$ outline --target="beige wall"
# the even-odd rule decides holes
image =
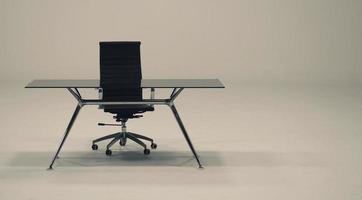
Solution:
[[[27,80],[38,78],[97,78],[99,73],[98,58],[98,42],[105,40],[142,40],[142,57],[144,78],[193,78],[216,77],[226,80],[246,82],[284,82],[353,84],[362,82],[362,0],[342,0],[338,1],[326,0],[294,1],[288,0],[212,1],[201,0],[164,1],[158,0],[100,1],[81,1],[69,0],[65,1],[35,0],[0,0],[0,79]]]

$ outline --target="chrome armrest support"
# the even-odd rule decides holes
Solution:
[[[150,97],[150,99],[155,99],[155,88],[151,88]]]
[[[102,88],[98,88],[98,99],[101,100],[103,99],[103,89]],[[103,105],[99,105],[98,108],[98,109],[102,109],[105,107]]]

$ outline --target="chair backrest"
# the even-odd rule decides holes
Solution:
[[[100,42],[100,85],[103,90],[103,99],[109,101],[137,101],[142,100],[142,90],[140,87],[142,76],[141,70],[140,49],[140,42],[128,42]]]

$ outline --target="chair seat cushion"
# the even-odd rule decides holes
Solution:
[[[142,113],[148,111],[154,111],[154,107],[149,105],[144,105],[140,104],[142,105],[105,105],[104,107],[104,111],[116,114],[125,113]]]

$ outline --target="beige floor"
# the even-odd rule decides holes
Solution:
[[[114,156],[108,158],[104,153],[104,143],[100,144],[101,149],[95,152],[90,149],[91,139],[119,130],[113,127],[97,127],[97,122],[112,122],[111,116],[93,107],[85,107],[81,112],[66,143],[53,171],[45,170],[75,107],[75,102],[67,91],[60,89],[22,89],[26,82],[17,82],[2,82],[0,104],[1,129],[0,136],[0,199],[189,199],[287,199],[300,200],[362,199],[362,87],[332,86],[308,86],[262,85],[227,83],[228,88],[224,90],[186,90],[176,102],[181,116],[206,168],[202,170],[198,169],[172,114],[167,107],[158,107],[156,112],[145,114],[144,118],[130,121],[128,125],[129,130],[151,136],[157,141],[159,147],[148,156],[144,156],[138,146],[130,143],[126,148],[115,147]],[[93,95],[97,91],[89,90],[87,95]]]

